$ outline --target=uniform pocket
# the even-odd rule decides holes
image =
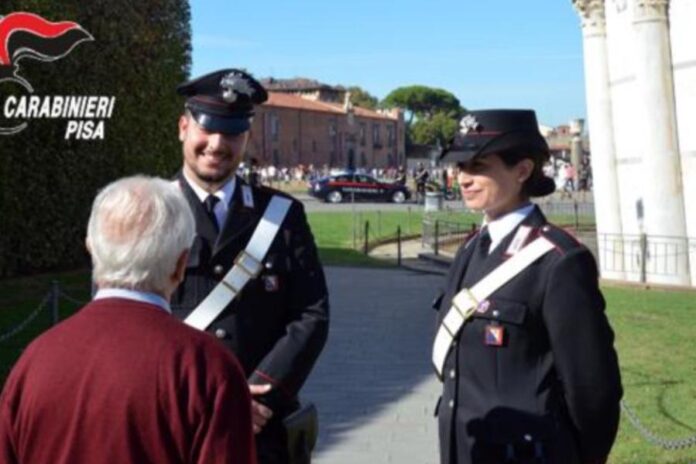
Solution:
[[[475,318],[492,320],[509,324],[519,325],[523,325],[527,316],[528,308],[526,304],[517,301],[495,298],[491,298],[481,303],[474,314]]]

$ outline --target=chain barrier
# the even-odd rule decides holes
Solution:
[[[635,412],[622,400],[620,403],[622,410],[636,430],[649,442],[666,450],[676,450],[688,448],[696,445],[696,435],[680,439],[667,439],[660,437],[643,425],[638,418]]]
[[[86,305],[89,302],[75,299],[75,298],[67,294],[61,290],[59,290],[59,296],[64,299],[71,303],[82,306]]]
[[[47,307],[50,300],[52,296],[52,292],[49,292],[43,299],[37,308],[23,321],[7,333],[0,335],[0,343],[1,343],[14,336],[26,328],[41,312],[43,310]]]
[[[9,331],[3,334],[0,334],[0,343],[2,343],[16,335],[26,328],[31,322],[33,322],[44,309],[49,308],[50,310],[50,304],[53,298],[62,298],[73,304],[81,306],[85,305],[87,302],[78,300],[67,294],[58,287],[56,287],[48,292],[44,297],[38,307],[31,312],[23,321]]]

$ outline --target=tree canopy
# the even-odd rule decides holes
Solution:
[[[410,128],[410,132],[411,140],[417,144],[438,145],[443,146],[453,138],[457,131],[459,126],[459,121],[442,112],[437,112],[431,118],[427,118],[418,119]]]
[[[408,114],[407,136],[413,143],[434,145],[438,143],[443,145],[453,137],[458,127],[459,120],[466,110],[460,105],[459,100],[450,92],[446,90],[419,85],[413,85],[395,89],[385,97],[381,104],[384,107],[399,107],[405,109]]]
[[[350,101],[353,105],[373,110],[377,108],[379,101],[379,99],[370,94],[359,86],[350,86],[347,90],[350,94]]]
[[[464,110],[461,106],[459,101],[453,94],[446,90],[419,85],[400,87],[394,90],[387,95],[382,102],[382,106],[389,107],[399,107],[403,108],[411,113],[410,124],[414,119],[430,119],[437,113],[443,113],[449,115],[453,118],[459,118]]]

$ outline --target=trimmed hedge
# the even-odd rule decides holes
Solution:
[[[187,0],[33,0],[3,0],[1,15],[22,11],[38,14],[50,21],[75,21],[93,35],[94,41],[80,43],[65,57],[49,63],[25,58],[19,62],[20,72],[34,87],[34,95],[95,95],[116,97],[113,116],[105,121],[105,139],[91,141],[65,139],[67,119],[31,119],[27,128],[15,135],[0,135],[0,277],[76,267],[89,263],[84,248],[84,235],[92,201],[99,188],[119,177],[139,173],[171,177],[181,164],[181,149],[177,136],[176,123],[184,102],[175,94],[175,86],[188,77],[191,58],[190,10]],[[9,95],[26,95],[27,91],[12,81],[0,82],[0,103]]]

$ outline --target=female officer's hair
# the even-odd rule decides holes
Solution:
[[[524,159],[531,159],[534,163],[534,167],[530,176],[523,185],[522,192],[531,197],[538,197],[548,195],[556,190],[556,186],[554,180],[544,175],[543,170],[543,166],[549,157],[547,152],[541,153],[538,148],[531,146],[517,146],[512,148],[498,153],[504,164],[509,167],[514,166]]]
[[[160,293],[167,288],[168,280],[175,270],[177,260],[185,250],[190,249],[195,233],[195,222],[189,207],[178,186],[162,179],[143,176],[135,176],[115,181],[103,189],[94,200],[87,230],[87,243],[90,249],[93,265],[93,280],[102,288],[122,288]]]

